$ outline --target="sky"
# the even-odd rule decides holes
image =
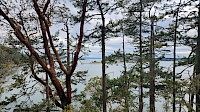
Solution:
[[[117,49],[122,49],[122,37],[114,37],[116,38],[107,39],[105,43],[106,45],[106,55],[110,55],[111,54],[115,51],[119,50]],[[87,43],[86,42],[86,46],[88,46],[91,52],[90,52],[88,57],[94,57],[101,58],[101,46],[99,46],[99,44],[92,45]],[[191,48],[186,46],[178,46],[177,49],[176,54],[177,52],[177,57],[189,56],[187,55],[191,52]],[[133,44],[131,46],[130,42],[133,40],[125,36],[125,52],[130,53],[134,52],[135,48]],[[121,19],[123,16],[121,14],[115,15],[117,14],[106,14],[105,17],[106,24],[107,23],[112,19]],[[85,30],[87,30],[94,26],[97,22],[102,22],[100,21],[94,20],[90,23],[92,24],[86,24],[85,26]],[[171,20],[169,19],[166,20],[161,22],[156,23],[163,27],[167,27]],[[164,48],[172,51],[172,52],[167,53],[166,57],[173,57],[173,47],[172,45],[171,47]],[[79,30],[79,26],[78,25],[73,28],[72,30],[72,34],[76,34],[74,33]],[[197,10],[193,8],[192,10],[188,7],[184,9],[188,11]],[[189,31],[192,32],[188,35],[192,35],[196,33],[195,29],[194,31]],[[69,8],[72,9],[74,8]],[[173,43],[168,43],[171,44]],[[74,10],[73,11],[74,13]]]
[[[117,49],[122,49],[122,37],[114,37],[116,38],[108,39],[107,39],[105,43],[106,43],[106,55],[109,55],[115,51],[119,50]],[[88,47],[89,47],[90,51],[91,51],[87,57],[93,57],[100,58],[101,56],[101,46],[98,44],[93,45],[89,43],[86,43],[85,46]],[[185,46],[180,46],[178,47],[177,48],[177,55],[180,56],[187,56],[190,52],[191,49],[189,47]],[[130,53],[132,53],[134,50],[135,49],[134,46],[129,43],[130,42],[133,40],[125,36],[125,52]],[[117,14],[106,14],[105,17],[106,25],[109,21],[109,20],[113,19],[113,18],[117,20],[123,17],[121,14],[115,15]],[[85,25],[85,31],[89,30],[94,27],[97,22],[102,22],[99,20],[92,20],[90,23]],[[73,35],[79,34],[79,24],[76,25],[70,28],[70,34]],[[61,32],[59,36],[60,37],[60,41],[66,44],[64,37],[65,38],[67,33]],[[60,24],[53,27],[52,26],[52,31],[55,32],[59,29],[62,29],[64,25]],[[76,13],[76,10],[71,3],[67,2],[68,5],[70,10],[71,10],[71,13]],[[168,25],[170,20],[166,20],[167,21],[165,21],[160,22],[156,23],[163,27]],[[1,35],[5,35],[5,33],[2,28],[1,30],[0,28],[0,33]],[[188,35],[193,35],[196,33],[195,29],[194,31],[190,31],[190,34]],[[184,9],[186,10],[190,10],[190,11],[194,10],[197,10],[193,8],[192,10],[188,7]],[[170,57],[171,57],[173,52],[171,52],[166,55]],[[172,46],[164,49],[168,49],[173,50]],[[0,39],[0,43],[1,42],[4,40]],[[75,41],[74,43],[76,43]]]

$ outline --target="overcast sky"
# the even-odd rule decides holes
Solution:
[[[122,49],[122,37],[117,37],[113,38],[106,40],[106,55],[109,55],[115,51],[119,50],[117,49]],[[101,46],[97,45],[99,44],[92,45],[87,43],[86,46],[90,48],[91,52],[89,53],[89,57],[96,57],[100,58],[101,56]],[[189,47],[185,46],[178,46],[177,49],[177,57],[188,56],[191,50]],[[134,52],[135,49],[133,43],[131,46],[130,42],[133,40],[125,36],[125,50],[127,53],[131,53]],[[106,13],[105,18],[107,24],[111,19],[119,19],[123,17],[123,16],[119,14],[120,15],[110,14],[112,15]],[[163,27],[167,27],[169,23],[170,19],[165,20],[167,21],[158,22],[157,24],[158,24]],[[95,20],[93,20],[90,25],[86,25],[85,30],[92,28],[90,27],[95,25],[97,21]],[[79,26],[77,25],[76,27],[72,29],[72,34],[76,34],[74,33],[79,30]],[[170,53],[167,53],[166,57],[171,57],[173,56],[173,52],[168,52]],[[192,10],[188,7],[184,9],[188,11],[198,10],[194,8],[192,8]],[[191,32],[189,35],[193,35],[196,34],[196,30],[192,31]],[[169,49],[169,50],[173,51],[173,46],[165,48],[165,49]],[[171,42],[170,44],[172,44]],[[177,0],[176,1],[177,3]]]
[[[122,49],[122,37],[117,37],[115,38],[114,38],[106,40],[106,55],[109,55],[115,51],[119,49]],[[91,45],[93,44],[86,43],[86,47],[90,47],[89,48],[91,52],[90,52],[88,57],[95,57],[100,58],[101,56],[101,46],[98,45],[100,44]],[[184,46],[180,46],[178,47],[177,48],[177,55],[180,56],[187,56],[190,52],[191,49],[188,47]],[[133,40],[125,36],[125,51],[128,53],[132,53],[135,49],[134,50],[134,45],[132,45],[128,42],[130,42]],[[110,22],[108,21],[114,18],[115,19],[119,19],[123,17],[122,15],[118,14],[119,15],[113,14],[106,14],[105,17],[106,23]],[[76,25],[70,28],[70,34],[73,35],[79,34],[79,24]],[[98,20],[93,20],[90,24],[86,24],[85,27],[85,31],[90,29],[93,28],[97,21]],[[66,43],[64,38],[66,37],[66,33],[60,33],[59,37],[61,37],[60,40],[61,42],[62,40],[64,44]],[[64,25],[60,24],[53,27],[52,31],[55,31],[63,28],[63,26]],[[164,27],[168,25],[169,23],[169,21],[164,21],[162,22],[158,22],[159,25]],[[71,13],[76,13],[76,9],[70,4],[68,3],[69,8],[71,11]],[[198,9],[192,8],[192,9],[188,7],[184,9],[189,11],[196,10]],[[0,34],[4,36],[5,36],[3,29],[0,29]],[[196,33],[195,29],[194,31],[190,31],[192,35],[196,34]],[[171,47],[165,48],[170,50],[174,49]],[[170,54],[169,52],[167,56],[172,56],[172,52]],[[1,40],[0,40],[1,43],[3,41]]]

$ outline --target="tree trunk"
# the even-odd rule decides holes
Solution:
[[[66,22],[66,25],[65,23],[67,38],[66,36],[67,46],[67,68],[66,66],[68,72],[70,69],[70,35],[69,31],[68,22]]]
[[[193,111],[194,99],[195,94],[192,89],[193,89],[192,86],[194,86],[194,82],[191,81],[194,80],[196,76],[195,75],[195,66],[194,66],[192,78],[191,76],[190,81],[191,82],[189,88],[190,88],[189,91],[190,91],[189,96],[189,103],[191,108],[188,109],[188,112],[192,112]]]
[[[50,107],[49,102],[50,104],[49,99],[49,91],[48,78],[48,74],[46,72],[46,104],[47,102],[46,112],[50,112]]]
[[[66,77],[66,82],[67,96],[66,94],[67,98],[67,106],[66,104],[64,109],[67,111],[65,112],[71,112],[71,105],[70,105],[72,102],[72,92],[71,81],[71,77]]]
[[[177,24],[177,20],[176,18],[175,29],[174,42],[174,46],[173,59],[173,112],[177,111],[176,110],[176,68],[175,70],[176,66],[176,32]]]
[[[104,15],[103,10],[99,1],[100,0],[97,0],[97,5],[98,5],[101,16],[102,22],[101,32],[102,34],[101,33],[102,39],[101,37],[102,51],[102,90],[103,96],[102,94],[103,104],[103,112],[107,112],[106,105],[106,96],[107,98],[106,93],[106,81],[105,66],[105,32],[106,34],[105,29],[105,19]]]
[[[142,4],[142,0],[140,0],[140,32],[139,36],[141,37],[139,39],[140,43],[139,41],[140,46],[139,44],[140,48],[140,63],[139,61],[140,65],[140,88],[139,103],[139,112],[143,112],[143,75],[142,77],[143,73],[143,68],[142,63],[143,65],[142,57],[143,59],[142,54],[142,9],[143,11]]]
[[[182,110],[182,104],[180,102],[179,107],[179,112],[183,111]]]
[[[173,60],[173,94],[172,92],[173,96],[173,112],[177,111],[176,110],[176,47],[177,41],[176,43],[177,39],[177,33],[178,23],[178,19],[179,9],[181,4],[181,0],[180,0],[176,14],[175,24],[174,39],[174,45]]]
[[[200,77],[199,79],[200,75],[200,4],[199,2],[198,9],[198,35],[197,40],[196,55],[196,67],[195,65],[196,71],[196,79],[198,80],[196,84],[197,84],[196,89],[197,90],[196,97],[196,112],[200,112],[200,85],[199,84],[200,80],[199,82]]]
[[[123,26],[122,24],[122,29],[123,37],[122,35],[123,41],[123,58],[124,72],[124,81],[125,95],[125,111],[128,112],[129,112],[129,80],[127,72],[126,62],[125,47],[125,42],[124,37],[125,39]]]
[[[193,107],[194,99],[195,94],[193,93],[192,92],[191,99],[191,104],[190,102],[191,107]],[[190,109],[190,112],[192,112],[192,109]]]
[[[65,110],[68,111],[66,112],[71,111],[71,109],[70,105],[72,101],[71,102],[72,98],[72,95],[71,97],[72,92],[71,83],[71,76],[70,78],[68,74],[64,77],[66,77],[65,82],[66,86],[65,84],[67,91],[66,92],[68,100],[68,106],[65,107]],[[65,24],[67,36],[66,38],[67,40],[66,39],[67,43],[67,65],[66,63],[67,67],[66,65],[67,71],[70,71],[70,45],[69,30],[68,23],[66,22]]]
[[[154,18],[151,18],[150,16],[151,22],[151,31],[150,46],[150,58],[151,56],[150,63],[150,112],[155,112],[155,59],[153,58],[155,58],[154,54],[155,56],[154,45]]]

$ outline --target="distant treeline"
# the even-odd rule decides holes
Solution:
[[[157,58],[158,60],[163,61],[173,61],[175,59],[173,58]],[[83,60],[90,59],[95,59],[93,60],[97,59],[98,60],[102,58],[94,57],[85,57],[81,59]],[[123,61],[122,57],[117,58],[119,59],[115,59],[115,61]],[[184,58],[176,58],[176,61],[179,61],[183,59]],[[133,60],[137,60],[134,58],[130,59]]]
[[[26,59],[25,58],[17,49],[8,47],[6,46],[0,45],[0,64],[8,64],[9,63],[18,64],[22,62],[22,60]]]
[[[164,58],[160,59],[160,61],[173,61],[175,59],[173,58]],[[179,61],[183,58],[176,58],[176,61]]]

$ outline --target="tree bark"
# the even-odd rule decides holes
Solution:
[[[123,59],[124,73],[124,81],[125,95],[125,111],[128,112],[129,112],[129,78],[127,72],[126,61],[125,46],[125,39],[123,38],[125,38],[123,26],[122,24],[122,29],[123,37],[122,35],[123,41]]]
[[[140,52],[139,50],[140,54],[140,61],[139,59],[140,67],[140,88],[139,103],[139,112],[143,112],[143,64],[142,57],[143,59],[142,55],[143,55],[142,51],[143,53],[142,48],[142,12],[143,8],[142,7],[142,2],[143,4],[142,0],[140,0],[140,27],[139,25],[140,29],[140,33],[139,36],[140,38],[139,39],[140,43],[139,41],[140,46],[139,44],[140,49],[139,47]]]
[[[71,102],[72,98],[72,94],[71,96],[72,92],[71,81],[71,76],[70,78],[67,74],[66,77],[65,82],[67,90],[66,92],[68,99],[68,104],[71,104],[72,100]],[[67,68],[66,66],[68,72],[70,69],[70,43],[69,32],[69,28],[67,24],[67,21],[65,25],[66,27],[67,39],[66,37],[67,41]],[[66,111],[71,110],[71,109],[70,105],[69,107],[67,107]]]
[[[177,111],[176,110],[176,51],[177,37],[177,33],[178,23],[178,19],[179,9],[181,4],[181,0],[180,0],[177,10],[175,19],[175,23],[174,38],[174,45],[173,60],[173,94],[172,92],[173,96],[173,112]]]
[[[197,92],[196,95],[196,112],[200,112],[200,88],[199,81],[200,83],[199,79],[200,80],[199,76],[200,78],[200,2],[198,5],[198,33],[197,40],[196,55],[196,66],[195,64],[196,72],[196,79],[198,80],[196,84],[197,84],[196,87]]]
[[[106,34],[105,29],[105,19],[104,15],[103,10],[99,1],[100,0],[97,0],[97,5],[98,5],[101,16],[102,22],[101,33],[102,39],[101,37],[102,51],[102,90],[103,96],[102,94],[103,104],[103,112],[107,112],[106,103],[106,98],[107,100],[106,96],[107,98],[106,91],[106,81],[105,66],[105,34],[106,36],[105,32]]]
[[[150,16],[151,22],[151,31],[150,46],[150,58],[151,56],[150,63],[150,112],[155,112],[155,58],[154,43],[154,39],[155,41],[154,36],[154,18],[151,18]]]
[[[46,112],[50,112],[50,109],[49,102],[50,104],[49,99],[49,89],[48,78],[48,74],[46,72],[46,101],[47,105],[46,103],[47,108],[46,106]]]
[[[193,110],[191,109],[193,109],[194,101],[195,94],[196,93],[192,92],[192,88],[191,88],[194,84],[195,83],[191,81],[194,80],[196,76],[195,69],[197,68],[194,66],[192,78],[191,76],[190,81],[191,82],[190,85],[190,91],[191,91],[189,99],[190,107],[193,107],[191,108],[190,109],[189,107],[188,112],[192,112]]]

